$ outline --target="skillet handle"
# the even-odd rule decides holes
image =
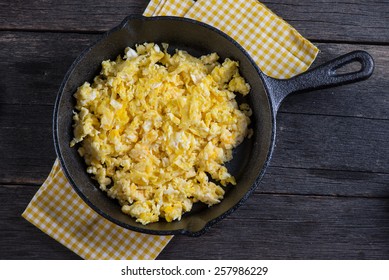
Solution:
[[[293,93],[297,93],[332,87],[343,85],[367,79],[372,75],[374,68],[374,61],[370,54],[364,51],[354,51],[341,56],[319,66],[313,69],[289,79],[281,80],[265,76],[265,81],[269,88],[269,92],[272,98],[274,111],[277,112],[280,105],[286,96]],[[356,61],[361,64],[360,70],[347,73],[337,73],[337,70]]]

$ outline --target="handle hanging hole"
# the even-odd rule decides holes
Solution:
[[[333,74],[336,76],[344,75],[353,74],[357,73],[361,71],[363,67],[362,63],[358,60],[353,60],[355,61],[351,61],[342,65],[341,65],[333,70]]]

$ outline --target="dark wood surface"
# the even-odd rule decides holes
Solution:
[[[295,27],[321,49],[316,65],[352,50],[362,49],[371,53],[376,63],[375,72],[369,80],[361,83],[287,97],[278,114],[277,144],[271,164],[260,186],[244,205],[232,215],[216,225],[206,234],[197,238],[176,235],[160,255],[158,259],[389,259],[389,18],[389,1],[331,1],[317,0],[305,1],[284,0],[262,2]],[[106,31],[118,24],[126,15],[142,13],[148,0],[80,1],[10,1],[0,0],[0,230],[0,259],[79,259],[78,256],[27,222],[20,216],[48,174],[55,159],[52,137],[52,120],[53,104],[60,84],[67,69],[80,52],[101,36]]]

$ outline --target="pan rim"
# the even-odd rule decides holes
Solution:
[[[190,236],[200,236],[209,230],[212,226],[232,213],[243,204],[258,186],[264,175],[271,159],[275,145],[276,123],[276,116],[272,97],[268,86],[264,77],[265,75],[259,68],[252,58],[243,47],[232,38],[218,29],[210,25],[192,19],[172,16],[145,17],[140,15],[129,15],[118,25],[104,33],[104,34],[82,51],[69,67],[61,83],[54,106],[53,121],[53,135],[56,154],[65,175],[72,187],[85,203],[101,216],[117,225],[127,229],[142,233],[156,235],[176,235],[180,234]],[[220,215],[206,222],[200,230],[192,231],[186,228],[171,230],[160,230],[148,229],[131,225],[114,218],[92,203],[86,195],[82,192],[73,179],[68,169],[62,154],[58,132],[58,125],[60,102],[64,92],[65,87],[71,75],[77,66],[92,49],[102,41],[115,32],[126,27],[132,20],[151,21],[157,21],[166,20],[183,22],[187,22],[194,25],[199,25],[208,29],[222,36],[238,48],[245,56],[256,71],[263,85],[269,103],[271,118],[271,129],[270,144],[265,161],[260,172],[246,193],[241,197],[237,203],[233,205],[226,211]]]

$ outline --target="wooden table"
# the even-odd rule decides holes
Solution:
[[[278,114],[277,144],[271,165],[261,185],[243,206],[200,238],[176,236],[160,255],[158,259],[389,259],[389,37],[389,1],[330,1],[316,0],[304,1],[262,1],[321,49],[315,65],[350,51],[360,49],[370,52],[376,61],[375,74],[366,82],[287,97]],[[0,0],[0,233],[0,259],[79,259],[78,256],[21,218],[21,214],[48,174],[55,159],[52,135],[52,113],[57,91],[67,69],[80,52],[129,14],[141,14],[147,4],[148,0],[78,1],[73,0],[51,1],[12,1]]]

